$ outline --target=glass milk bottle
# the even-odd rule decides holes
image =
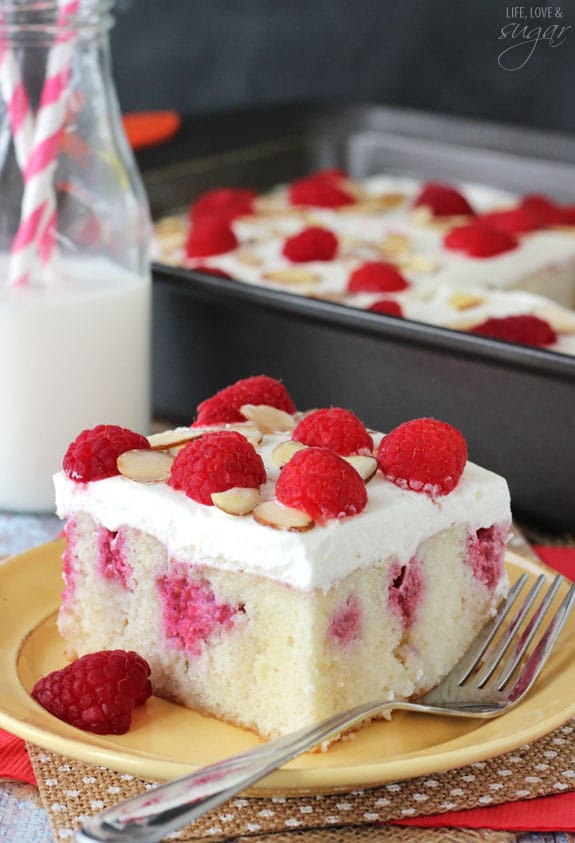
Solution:
[[[105,0],[0,0],[0,510],[35,512],[53,511],[52,474],[59,470],[67,445],[82,429],[102,423],[118,424],[146,434],[150,424],[150,268],[148,252],[151,228],[146,197],[123,129],[111,74],[108,31],[112,23],[110,3]]]

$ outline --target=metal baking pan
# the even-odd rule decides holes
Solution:
[[[272,290],[158,264],[154,266],[153,353],[153,395],[155,416],[177,423],[190,423],[200,400],[239,378],[263,372],[283,380],[300,408],[333,405],[352,407],[370,427],[386,430],[407,419],[425,415],[439,417],[461,428],[467,439],[471,459],[505,476],[510,484],[515,518],[553,530],[575,530],[575,357],[507,343]],[[575,138],[379,107],[307,108],[266,109],[223,115],[186,125],[178,142],[140,159],[154,217],[188,206],[201,191],[216,186],[250,186],[261,190],[327,166],[343,166],[356,178],[386,171],[437,179],[475,181],[525,193],[539,191],[568,202],[574,199]]]

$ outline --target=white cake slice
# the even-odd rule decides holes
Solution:
[[[269,737],[283,734],[363,701],[414,698],[436,685],[452,668],[505,593],[507,582],[503,561],[510,512],[508,486],[502,478],[467,461],[454,488],[446,493],[415,491],[385,475],[373,456],[364,447],[356,464],[367,478],[365,499],[358,514],[321,516],[277,501],[279,478],[297,474],[294,467],[302,452],[345,461],[326,449],[304,446],[288,463],[277,447],[292,438],[294,430],[270,431],[269,422],[259,427],[256,421],[240,427],[265,465],[265,479],[246,506],[247,514],[233,515],[217,506],[199,502],[166,481],[133,467],[138,461],[126,456],[119,463],[127,474],[79,481],[63,471],[55,477],[58,514],[67,520],[64,565],[65,588],[58,624],[71,656],[108,648],[134,649],[151,664],[154,693]],[[203,431],[184,427],[152,442],[170,463],[169,444]],[[245,490],[214,498],[232,512]],[[281,414],[282,426],[292,428],[301,416]],[[372,454],[380,455],[381,434],[374,434]],[[200,440],[213,442],[214,433],[204,432]],[[346,463],[361,486],[366,482]],[[314,486],[304,483],[304,495]]]

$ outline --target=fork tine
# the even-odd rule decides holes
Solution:
[[[509,591],[505,602],[499,607],[495,616],[483,629],[463,658],[458,667],[462,671],[457,684],[461,687],[473,672],[496,635],[513,606],[518,596],[528,579],[528,575],[523,573]]]
[[[519,608],[514,616],[509,622],[502,637],[488,658],[480,671],[476,681],[479,688],[484,688],[487,683],[495,671],[499,666],[507,651],[516,633],[532,606],[543,586],[546,580],[546,576],[542,573],[536,580]]]
[[[513,674],[519,665],[530,644],[541,625],[548,610],[557,593],[562,581],[562,577],[558,574],[554,580],[530,621],[521,635],[517,644],[508,659],[507,662],[498,678],[497,690],[503,690],[510,680]]]
[[[559,608],[551,620],[535,649],[527,661],[509,693],[509,701],[514,702],[526,693],[538,677],[548,658],[551,651],[575,604],[575,583],[572,583]]]

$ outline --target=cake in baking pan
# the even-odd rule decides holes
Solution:
[[[480,185],[451,185],[390,176],[353,180],[340,170],[324,170],[260,196],[249,189],[217,188],[198,197],[187,213],[159,220],[155,228],[155,260],[187,267],[270,288],[425,322],[483,333],[485,319],[496,320],[487,326],[485,334],[572,354],[575,315],[575,206],[561,205],[542,195],[517,196]],[[467,310],[464,296],[439,309],[437,297],[427,306],[426,294],[432,289],[481,291],[484,318],[453,318],[453,309]],[[528,292],[550,301],[528,300]]]

